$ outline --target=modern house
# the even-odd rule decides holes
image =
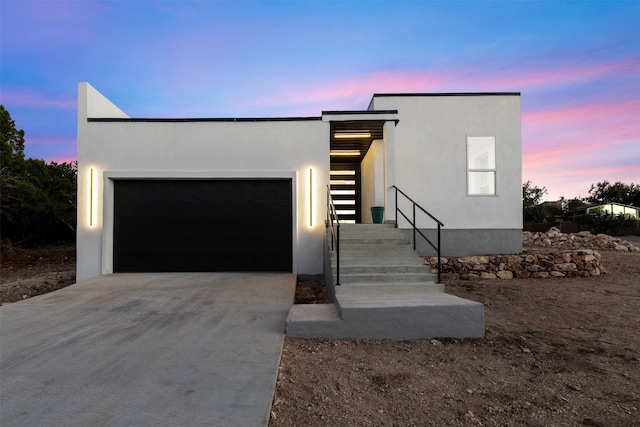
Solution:
[[[613,202],[594,206],[587,207],[586,210],[588,214],[592,215],[599,214],[603,214],[616,216],[618,215],[623,216],[629,219],[634,219],[636,220],[640,218],[640,208],[633,206]]]
[[[375,94],[365,111],[324,111],[316,117],[256,118],[131,118],[86,82],[79,84],[78,110],[78,189],[77,280],[118,272],[197,271],[282,271],[308,275],[324,274],[327,207],[327,188],[331,189],[341,222],[372,223],[370,206],[384,206],[384,222],[393,223],[411,239],[413,229],[396,210],[396,187],[442,222],[441,255],[471,255],[521,252],[522,223],[520,94],[511,93]],[[435,236],[436,223],[426,217],[415,224],[428,236]],[[421,241],[416,248],[429,255],[430,247]]]

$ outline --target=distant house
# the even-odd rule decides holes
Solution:
[[[636,220],[640,218],[640,208],[628,205],[617,203],[609,203],[605,204],[593,206],[588,207],[586,210],[588,214],[600,214],[617,215],[621,215],[626,217],[630,219],[636,219]]]
[[[374,94],[366,111],[325,111],[315,117],[241,118],[131,118],[87,83],[80,83],[78,105],[78,185],[77,280],[118,272],[181,271],[285,271],[302,274],[324,273],[326,200],[327,190],[334,196],[342,221],[371,224],[370,206],[384,206],[384,221],[394,223],[411,237],[407,223],[396,212],[396,186],[443,222],[442,255],[471,255],[521,252],[522,246],[521,135],[520,93]],[[418,225],[428,236],[436,233],[433,222]],[[418,249],[428,254],[426,244]]]

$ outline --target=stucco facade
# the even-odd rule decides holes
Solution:
[[[363,122],[375,124],[381,131],[380,137],[368,143],[358,166],[361,176],[358,199],[362,209],[362,222],[370,222],[369,206],[384,204],[386,220],[394,219],[394,185],[398,186],[445,223],[444,253],[463,255],[474,253],[518,252],[521,248],[521,206],[520,100],[518,94],[438,96],[375,95],[368,110],[360,112],[325,112],[319,117],[262,119],[132,119],[87,83],[80,83],[79,88],[78,113],[78,177],[77,280],[114,272],[114,184],[121,180],[205,180],[281,178],[292,181],[291,271],[300,274],[323,274],[326,200],[332,162],[329,141],[336,126]],[[495,136],[495,194],[479,196],[467,194],[467,136]],[[468,242],[469,236],[475,236],[476,241]]]
[[[398,94],[394,95],[374,95],[370,109],[397,109],[400,120],[395,129],[395,184],[445,224],[442,230],[443,252],[449,255],[475,255],[491,253],[515,253],[521,251],[522,211],[522,190],[520,96],[516,94]],[[479,195],[469,194],[468,181],[467,137],[495,137],[495,194]],[[436,224],[422,216],[421,228],[431,237]],[[427,254],[426,246],[419,240],[417,245]],[[408,226],[399,220],[399,228]]]

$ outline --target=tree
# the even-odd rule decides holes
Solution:
[[[523,203],[524,219],[525,221],[530,220],[537,222],[543,222],[544,218],[543,211],[541,205],[542,199],[548,191],[545,187],[539,187],[532,184],[530,180],[523,184]]]
[[[579,209],[582,208],[585,204],[585,203],[583,199],[578,197],[574,197],[573,199],[568,200],[565,204],[564,209],[564,213],[567,214],[573,214],[577,212],[581,212],[583,213],[584,209]]]
[[[636,206],[640,206],[640,185],[636,185],[632,183],[628,185],[618,181],[613,184],[606,180],[592,185],[589,191],[590,196],[586,199],[587,201],[595,204],[618,203]]]
[[[19,244],[71,242],[75,239],[77,162],[58,164],[54,162],[48,164],[43,160],[24,158],[24,130],[16,130],[15,123],[4,106],[0,106],[0,142],[1,146],[0,185],[0,237],[8,238]]]
[[[0,105],[0,221],[3,220],[13,221],[19,212],[20,200],[18,192],[19,181],[19,175],[23,169],[24,161],[24,131],[16,129],[15,124],[10,115],[3,105]]]
[[[3,105],[0,105],[0,161],[4,167],[16,159],[24,160],[24,130],[16,130],[15,122]]]

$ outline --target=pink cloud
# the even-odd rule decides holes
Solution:
[[[640,164],[629,164],[629,158],[638,158],[638,141],[631,141],[593,142],[588,144],[580,143],[562,145],[548,148],[542,151],[523,154],[523,181],[531,180],[537,186],[545,186],[549,191],[548,200],[554,200],[561,196],[571,197],[578,196],[585,197],[591,184],[604,180],[630,182],[640,182]]]
[[[501,88],[500,90],[511,90],[522,91],[542,87],[554,87],[597,79],[603,77],[609,77],[613,75],[637,75],[640,71],[640,66],[636,60],[629,60],[582,67],[573,67],[551,68],[528,73],[508,72],[496,75],[466,78],[462,79],[468,84],[495,90]]]
[[[337,82],[335,82],[329,86],[309,91],[303,91],[299,96],[311,101],[342,99],[347,98],[364,98],[368,100],[374,93],[381,92],[406,92],[411,91],[435,89],[444,82],[443,78],[436,75],[425,73],[401,73],[382,70],[357,78],[352,78]]]
[[[337,79],[325,82],[319,85],[314,82],[301,82],[304,87],[292,88],[290,82],[286,82],[288,87],[275,90],[275,97],[273,93],[256,102],[259,108],[272,110],[291,111],[298,115],[301,111],[310,114],[318,114],[321,110],[342,109],[365,109],[374,93],[415,92],[425,92],[442,90],[447,84],[448,77],[426,72],[401,72],[382,70],[363,75]]]
[[[640,100],[617,102],[610,101],[576,107],[522,113],[523,156],[531,162],[553,162],[554,158],[566,159],[568,155],[575,161],[612,161],[632,155],[640,156],[640,125],[637,120],[640,115]]]
[[[287,89],[275,90],[276,95],[271,94],[258,103],[263,106],[271,108],[275,105],[299,108],[304,105],[319,111],[333,105],[335,109],[354,108],[365,108],[372,95],[376,93],[471,91],[518,91],[523,92],[544,87],[554,87],[618,75],[637,75],[640,71],[638,61],[628,60],[590,66],[578,66],[544,69],[532,72],[523,72],[519,69],[511,69],[501,73],[481,74],[469,73],[468,69],[456,69],[433,71],[407,71],[381,70],[359,75],[331,80],[319,85],[314,82],[303,82],[304,86],[292,91],[289,81]],[[539,118],[532,112],[531,120],[545,119],[543,112]],[[578,109],[573,114],[581,114]]]
[[[617,116],[626,116],[632,114],[637,117],[638,112],[640,112],[640,99],[617,103],[611,102],[596,104],[591,104],[578,107],[574,107],[563,109],[548,110],[528,112],[522,113],[522,122],[537,126],[547,126],[553,124],[566,124],[573,121],[588,121],[604,117]],[[640,125],[636,124],[637,129]]]
[[[587,143],[581,142],[553,146],[537,151],[523,153],[523,168],[552,173],[557,170],[577,170],[583,165],[588,165],[588,167],[598,167],[603,164],[622,164],[628,156],[638,156],[638,143],[635,141],[591,141]]]
[[[71,111],[76,111],[77,102],[75,95],[65,94],[54,96],[49,96],[31,89],[12,89],[8,90],[4,89],[2,93],[2,103],[9,106],[23,107],[39,109],[45,109],[50,108]]]
[[[77,142],[77,138],[52,138],[28,137],[27,145],[32,146],[30,145],[48,146],[75,146]]]

